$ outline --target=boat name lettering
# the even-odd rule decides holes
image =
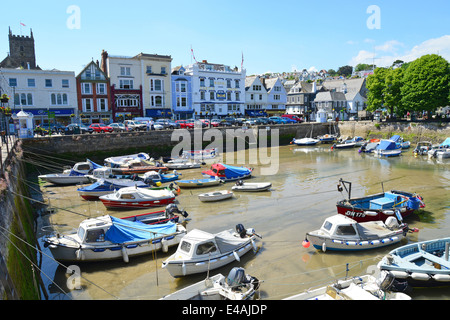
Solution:
[[[361,218],[365,217],[365,213],[363,212],[347,211],[345,213],[346,216],[355,217],[363,217]]]

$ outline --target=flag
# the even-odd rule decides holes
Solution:
[[[242,56],[241,67],[241,71],[243,69],[243,65],[244,59],[243,53],[242,51]]]
[[[197,62],[197,61],[194,54],[192,47],[191,50],[192,56],[195,62]]]
[[[22,26],[26,26],[24,23],[20,22],[20,23]]]

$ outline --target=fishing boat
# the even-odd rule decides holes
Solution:
[[[260,283],[258,279],[245,273],[245,269],[238,267],[234,267],[229,273],[227,277],[220,274],[210,277],[209,276],[205,279],[187,287],[165,296],[158,300],[181,300],[185,301],[190,300],[250,300],[254,299],[256,293],[260,286]]]
[[[177,185],[182,188],[198,188],[205,187],[216,186],[222,183],[221,179],[215,178],[207,178],[203,179],[192,179],[180,180],[176,181]]]
[[[294,138],[291,142],[291,144],[295,144],[299,146],[309,146],[318,144],[320,141],[319,139],[309,138],[310,137],[307,137],[298,139]]]
[[[173,202],[175,199],[175,194],[170,190],[165,189],[157,190],[153,190],[135,187],[125,187],[127,188],[122,188],[112,193],[101,196],[99,198],[105,206],[107,208],[126,208],[130,209],[135,208],[143,208],[155,206],[163,206]]]
[[[326,219],[322,225],[321,228],[307,233],[302,246],[309,247],[310,242],[315,248],[324,252],[329,251],[359,251],[379,248],[399,243],[406,235],[408,231],[416,231],[416,229],[409,229],[407,224],[400,222],[401,217],[398,213],[398,217],[389,217],[385,222],[379,221],[371,221],[358,223],[355,220],[340,214],[336,214]]]
[[[139,255],[151,253],[153,251],[161,250],[166,253],[169,247],[177,245],[186,233],[186,229],[182,225],[169,221],[164,223],[160,223],[148,225],[139,221],[136,222],[117,218],[108,215],[98,217],[90,218],[81,222],[76,232],[66,234],[54,233],[44,237],[44,246],[49,248],[54,258],[59,261],[77,262],[86,261],[101,261],[119,259],[123,258],[124,262],[129,262],[129,258]]]
[[[109,157],[104,160],[105,166],[108,166],[113,168],[122,166],[127,164],[131,161],[136,161],[137,159],[140,163],[143,160],[147,161],[151,161],[152,158],[146,153],[140,152],[142,153],[127,155],[121,156]]]
[[[351,198],[351,190],[352,186],[351,182],[340,179],[337,187],[339,192],[347,191],[348,198],[337,202],[337,213],[350,217],[358,222],[373,221],[379,220],[384,221],[395,214],[394,210],[398,210],[403,218],[407,217],[417,210],[426,206],[425,205],[421,196],[417,194],[403,191],[392,190],[388,192],[384,192],[357,198]]]
[[[232,190],[237,191],[256,192],[261,191],[265,191],[270,189],[272,185],[270,182],[249,183],[247,182],[244,183],[241,179],[232,187]]]
[[[198,197],[202,202],[210,202],[219,201],[231,198],[233,197],[233,192],[228,190],[223,190],[219,191],[214,191],[206,193],[199,194]]]
[[[231,229],[214,234],[209,233],[198,229],[195,229],[187,233],[178,246],[177,251],[163,262],[162,267],[168,271],[174,277],[179,277],[194,274],[208,272],[228,264],[234,261],[239,261],[242,256],[251,250],[257,251],[255,242],[255,238],[260,236],[256,234],[254,229],[245,229],[241,224],[237,224],[235,232]]]
[[[402,280],[406,280],[411,287],[425,287],[446,286],[450,285],[450,264],[449,257],[450,237],[431,240],[408,244],[393,250],[388,254],[382,258],[378,265],[378,269],[388,271],[397,279]]]
[[[372,153],[380,143],[380,139],[371,139],[371,140],[364,142],[364,143],[360,148],[358,152],[361,153]]]
[[[87,162],[79,162],[74,165],[71,169],[66,169],[61,173],[47,174],[43,175],[39,175],[38,178],[54,184],[61,185],[67,185],[84,183],[88,183],[90,179],[86,176],[96,168],[100,168],[103,167],[87,159]]]
[[[378,146],[373,151],[374,154],[378,156],[387,157],[391,157],[400,156],[402,152],[402,148],[399,144],[392,140],[381,140]]]
[[[429,141],[420,141],[414,149],[413,151],[413,155],[416,157],[420,155],[427,155],[429,150],[431,150],[433,146],[431,142]]]
[[[309,289],[302,293],[288,297],[282,300],[411,300],[410,296],[402,292],[397,292],[393,278],[389,273],[384,272],[377,278],[371,275],[364,275],[336,281],[337,282],[315,289]]]
[[[210,170],[204,171],[201,174],[212,177],[217,177],[221,180],[226,181],[232,181],[247,178],[251,176],[253,170],[252,168],[232,166],[220,163],[216,163],[211,166]]]
[[[363,142],[364,144],[364,139],[361,137],[357,136],[351,139],[343,140],[339,142],[333,144],[331,148],[332,150],[335,149],[346,149],[358,147],[362,146]]]

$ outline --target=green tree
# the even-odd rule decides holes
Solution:
[[[353,71],[353,67],[348,65],[347,66],[343,66],[338,69],[337,73],[340,75],[347,77],[351,75]]]
[[[389,111],[390,115],[392,116],[394,112],[398,115],[403,115],[406,111],[402,104],[402,100],[401,89],[403,85],[404,74],[404,70],[402,68],[398,68],[394,69],[390,68],[391,69],[387,69],[385,80],[385,87],[383,91],[384,101],[385,106]]]
[[[434,111],[438,108],[449,104],[450,78],[449,62],[437,54],[432,54],[423,56],[410,63],[404,74],[404,83],[401,89],[402,98],[402,102],[405,108],[411,111],[426,111],[429,113]]]
[[[367,70],[371,70],[376,68],[376,66],[375,65],[367,64],[357,64],[355,68],[355,72]]]
[[[371,112],[375,111],[375,110],[383,108],[385,102],[384,99],[384,92],[386,85],[385,80],[388,69],[384,68],[376,68],[373,74],[368,76],[366,83],[366,88],[368,89],[367,100],[367,110]]]

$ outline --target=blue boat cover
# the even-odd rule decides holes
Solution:
[[[225,173],[227,178],[232,178],[241,177],[245,175],[248,175],[251,171],[247,168],[243,167],[239,167],[227,165],[223,164],[223,165],[226,169],[225,168]]]
[[[450,138],[446,138],[446,140],[438,146],[445,147],[443,146],[450,147]]]
[[[99,165],[95,163],[89,159],[87,159],[87,162],[90,162],[92,165],[94,169],[98,169],[104,167],[101,165]]]
[[[393,135],[389,140],[396,142],[400,142],[399,141],[401,137],[398,135]]]
[[[396,143],[392,141],[388,140],[382,140],[378,146],[375,148],[378,150],[393,150],[398,149],[398,147]]]
[[[105,235],[105,239],[114,243],[120,244],[124,243],[129,242],[154,239],[162,236],[172,234],[176,232],[176,224],[170,221],[166,223],[153,225],[148,225],[139,221],[130,221],[117,218],[111,216],[112,226],[108,230]]]

